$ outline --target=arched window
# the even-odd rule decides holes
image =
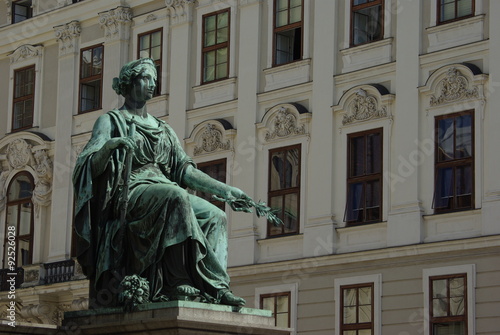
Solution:
[[[11,181],[7,191],[7,200],[6,209],[7,211],[5,229],[4,252],[3,268],[12,268],[10,261],[15,261],[15,268],[32,263],[33,239],[33,231],[34,221],[32,195],[34,187],[33,177],[28,172],[20,172]]]

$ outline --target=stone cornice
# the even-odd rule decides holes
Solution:
[[[101,27],[105,32],[105,38],[107,42],[113,41],[124,40],[128,40],[130,36],[130,28],[132,21],[132,10],[128,7],[118,6],[117,8],[113,9],[103,12],[98,13],[99,17],[99,23]]]

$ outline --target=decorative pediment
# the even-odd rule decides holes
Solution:
[[[55,34],[57,43],[59,41],[59,54],[60,56],[72,53],[76,53],[77,51],[76,43],[77,39],[80,35],[81,31],[81,27],[79,21],[74,20],[66,24],[54,27]]]
[[[362,85],[348,90],[342,97],[338,105],[333,107],[334,111],[342,113],[342,125],[344,126],[359,122],[363,122],[375,119],[386,118],[391,117],[390,106],[394,99],[394,95],[390,94],[384,86],[380,85]]]
[[[232,150],[235,131],[232,126],[228,121],[221,119],[217,120],[211,120],[203,122],[197,125],[192,132],[191,136],[185,141],[190,148],[194,156]]]
[[[32,45],[26,44],[18,47],[14,52],[9,55],[11,64],[12,64],[26,60],[32,58],[38,57],[42,55],[42,51],[43,47],[41,46],[36,46]]]
[[[28,132],[21,132],[11,136],[8,136],[0,141],[0,211],[4,208],[6,200],[6,193],[9,182],[17,173],[24,170],[29,172],[33,175],[35,183],[32,199],[37,215],[41,206],[48,206],[51,200],[53,165],[47,150],[47,146],[48,139],[45,139],[36,134]]]
[[[302,105],[295,103],[291,103],[289,104],[282,104],[275,106],[266,112],[261,123],[257,124],[261,138],[265,142],[269,142],[275,140],[297,136],[308,135],[309,133],[308,129],[311,113]]]
[[[474,83],[476,75],[481,77],[482,73],[475,65],[469,64],[456,64],[444,67],[436,71],[429,77],[427,86],[431,93],[429,100],[430,106],[436,106],[448,103],[466,100],[476,99],[480,99],[480,90],[478,85]]]
[[[118,6],[117,8],[104,12],[98,13],[99,17],[99,23],[101,27],[105,32],[105,37],[107,41],[120,40],[128,40],[130,33],[130,26],[132,22],[132,10],[128,7]]]
[[[197,1],[198,0],[165,0],[166,7],[168,12],[168,16],[171,20],[171,24],[178,24],[192,21],[192,14],[193,8]]]

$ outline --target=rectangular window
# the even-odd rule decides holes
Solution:
[[[220,160],[210,161],[197,164],[198,169],[205,173],[211,177],[223,183],[226,183],[226,159],[222,159]],[[219,208],[224,211],[225,209],[225,203],[221,201],[215,200],[213,199],[211,194],[201,192],[197,192],[197,195],[204,199],[208,201]]]
[[[473,111],[465,112],[436,117],[436,126],[435,179],[434,208],[437,213],[441,212],[474,209],[474,179],[473,175],[474,167],[474,122]]]
[[[14,71],[14,85],[13,108],[12,131],[27,129],[32,127],[33,123],[34,105],[35,83],[35,65],[20,69]]]
[[[467,274],[456,274],[458,275],[437,276],[429,278],[430,292],[430,335],[447,335],[449,334],[462,335],[467,334]]]
[[[79,113],[90,112],[101,108],[102,96],[102,86],[104,47],[103,45],[97,45],[81,50],[80,68]]]
[[[12,2],[12,23],[17,23],[23,21],[32,17],[32,1],[30,0],[18,0],[20,1],[16,1]]]
[[[291,292],[282,292],[284,293],[264,294],[260,296],[260,308],[266,310],[270,310],[275,321],[275,326],[285,328],[290,328],[290,310]]]
[[[351,46],[355,46],[383,39],[383,0],[352,0],[351,11]]]
[[[203,16],[203,22],[202,61],[202,83],[207,83],[228,78],[229,74],[229,47],[230,25],[230,14],[229,9],[221,11]]]
[[[157,96],[161,94],[161,88],[162,66],[162,29],[157,30],[148,32],[138,35],[138,58],[150,58],[154,61],[157,73],[157,84],[155,89],[154,96]]]
[[[438,0],[437,2],[438,24],[446,23],[462,19],[473,16],[474,12],[474,0]]]
[[[374,287],[373,283],[368,283],[366,284],[348,285],[340,287],[340,297],[341,301],[340,306],[340,335],[374,335]]]
[[[301,161],[301,145],[295,145],[287,147],[271,150],[269,153],[269,172],[268,203],[271,208],[277,211],[277,215],[281,218],[284,224],[276,227],[273,223],[268,223],[268,237],[292,234],[297,234],[299,230],[300,187],[300,183],[301,173],[300,169]]]
[[[274,0],[274,38],[273,61],[273,65],[281,65],[302,59],[302,52],[303,38],[302,34],[303,18],[303,0]]]
[[[348,164],[347,189],[347,199],[345,216],[344,221],[351,225],[365,223],[378,222],[382,220],[382,143],[383,132],[381,128],[377,129],[348,135],[348,155],[347,160]]]

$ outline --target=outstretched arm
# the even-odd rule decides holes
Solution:
[[[239,199],[252,200],[243,191],[237,188],[218,181],[212,178],[203,172],[194,167],[190,165],[186,170],[183,179],[183,183],[190,188],[194,190],[212,194],[225,199],[234,198]],[[241,208],[235,209],[240,211],[251,212],[250,208],[245,207]]]

